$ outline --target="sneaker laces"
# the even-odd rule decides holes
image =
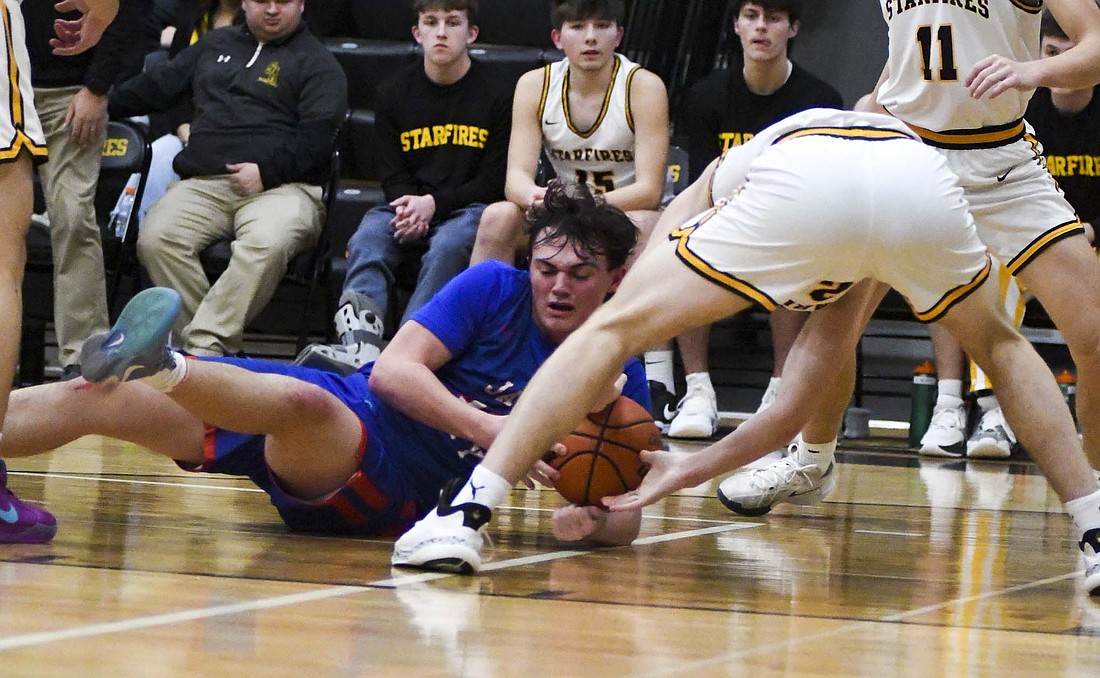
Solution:
[[[1015,442],[1016,439],[1014,433],[1004,417],[1002,409],[999,406],[984,413],[979,422],[978,430],[983,433],[988,432],[996,436],[998,427],[1002,430],[1010,442]]]
[[[809,471],[820,472],[817,466],[813,464],[802,466],[789,457],[785,458],[767,467],[753,470],[749,478],[750,486],[754,489],[760,491],[769,491],[784,485],[793,484],[799,477],[812,487],[817,481],[809,475]],[[791,446],[797,448],[796,444]]]
[[[690,388],[679,402],[677,406],[678,413],[686,413],[690,415],[697,414],[709,414],[716,411],[716,396],[713,391],[708,389],[703,386],[695,386]]]
[[[965,418],[961,408],[953,406],[946,406],[934,408],[932,417],[930,421],[929,427],[935,427],[953,429],[963,429],[965,426]]]

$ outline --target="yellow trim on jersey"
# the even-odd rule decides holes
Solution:
[[[12,21],[7,5],[3,4],[1,8],[5,34],[5,47],[8,63],[8,71],[7,75],[9,82],[11,121],[17,133],[12,148],[16,149],[20,147],[18,131],[22,129],[24,121],[23,98],[19,88],[19,70],[13,43]]]
[[[1026,132],[1023,117],[1015,121],[1002,125],[988,127],[972,130],[958,130],[942,132],[937,132],[909,123],[909,127],[929,145],[942,148],[965,149],[988,148],[1005,145],[1022,138]]]
[[[642,67],[637,64],[628,74],[625,81],[625,114],[628,125],[631,132],[635,132],[631,103],[631,92],[632,80],[634,76]]]
[[[25,150],[30,153],[33,157],[48,157],[48,152],[46,147],[38,144],[21,130],[16,130],[16,136],[11,146],[5,149],[0,149],[0,161],[9,161],[15,159]]]
[[[538,108],[538,117],[540,121],[540,125],[545,110],[545,106],[548,100],[549,87],[551,76],[551,65],[545,65],[543,69],[543,83],[542,92]]]
[[[894,139],[905,139],[917,141],[915,137],[902,131],[889,129],[870,127],[813,127],[791,131],[777,138],[772,144],[778,144],[784,141],[809,136],[825,136],[848,139],[872,141]]]
[[[604,98],[600,113],[590,129],[584,132],[577,129],[572,122],[569,110],[568,96],[570,73],[567,67],[563,80],[561,96],[565,121],[571,131],[582,138],[588,138],[598,129],[609,109],[612,94],[620,66],[620,59],[616,54],[609,83]]]
[[[992,261],[987,253],[985,267],[969,282],[959,286],[950,291],[928,310],[923,312],[914,311],[915,316],[919,321],[927,323],[935,321],[942,317],[950,308],[965,298],[982,284],[991,272]]]
[[[1038,237],[1006,264],[1005,268],[1013,275],[1017,275],[1021,270],[1044,250],[1055,243],[1067,237],[1084,233],[1084,228],[1078,218],[1073,221],[1059,225]]]
[[[1030,4],[1024,0],[1010,0],[1016,7],[1030,14],[1037,14],[1041,12],[1043,8],[1043,4],[1041,0],[1038,0],[1035,5]]]
[[[689,225],[679,227],[670,234],[670,240],[679,240],[675,250],[679,258],[689,267],[705,278],[751,301],[758,303],[771,313],[779,306],[770,296],[746,282],[739,279],[727,273],[717,270],[699,257],[688,248],[687,239],[696,228],[716,212],[722,206],[715,206],[710,212]]]

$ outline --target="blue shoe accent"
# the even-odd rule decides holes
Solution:
[[[109,331],[95,334],[88,338],[83,345],[80,362],[82,375],[88,382],[127,381],[149,376],[172,366],[168,346],[170,333],[182,305],[178,293],[168,288],[154,287],[143,291],[133,297],[123,310],[115,324]]]

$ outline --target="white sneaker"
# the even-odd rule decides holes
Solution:
[[[967,449],[966,436],[966,428],[967,418],[964,406],[960,405],[956,407],[948,406],[934,408],[929,428],[921,439],[919,454],[931,456],[959,458],[963,456]]]
[[[451,480],[443,489],[437,507],[419,521],[396,541],[391,559],[392,565],[463,574],[473,574],[479,570],[482,562],[481,551],[485,537],[484,530],[491,517],[491,510],[485,506],[471,501],[452,508],[451,502],[465,483],[462,479]]]
[[[696,387],[690,389],[679,403],[678,412],[670,424],[667,435],[676,438],[708,438],[716,434],[718,417],[716,395],[713,389]]]
[[[781,378],[772,377],[763,395],[755,413],[761,413],[773,405],[778,396],[781,382]]]
[[[1100,528],[1094,528],[1085,532],[1079,543],[1085,563],[1085,589],[1091,595],[1100,596]]]
[[[1013,446],[1016,442],[1015,435],[1005,419],[1001,407],[996,407],[984,413],[978,425],[966,445],[966,452],[968,457],[977,458],[1006,458],[1011,456]]]
[[[718,499],[731,511],[746,516],[758,516],[766,514],[778,503],[787,502],[802,505],[813,505],[822,501],[834,490],[836,480],[834,472],[835,464],[831,462],[823,472],[816,464],[801,465],[791,455],[763,468],[738,472],[720,483],[717,492]]]

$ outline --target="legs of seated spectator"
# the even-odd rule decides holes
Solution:
[[[525,239],[524,233],[525,221],[524,211],[514,203],[503,201],[489,205],[483,212],[477,230],[476,239],[470,259],[471,265],[488,260],[498,260],[507,263],[516,263],[516,253],[522,250]]]
[[[363,217],[347,245],[348,258],[346,279],[343,286],[345,290],[352,290],[366,296],[374,303],[376,310],[384,316],[388,305],[390,289],[395,280],[395,271],[405,258],[405,248],[393,238],[393,229],[391,222],[396,212],[388,204],[370,209]]]
[[[314,244],[323,216],[320,187],[289,183],[250,197],[236,196],[224,177],[181,180],[151,210],[139,237],[139,256],[156,284],[177,289],[182,299],[183,348],[200,356],[238,353],[244,326],[267,304],[293,256]],[[230,265],[213,286],[208,283],[197,254],[214,241],[234,239]]]
[[[214,242],[231,239],[233,235],[233,213],[238,197],[229,190],[224,179],[214,178],[197,178],[179,182],[170,187],[162,199],[152,206],[140,230],[137,245],[139,259],[156,285],[172,288],[180,294],[182,305],[177,327],[180,332],[191,320],[210,288],[210,284],[199,260],[199,253]]]
[[[371,209],[363,218],[348,244],[348,269],[344,290],[353,290],[370,298],[381,313],[385,312],[398,269],[406,259],[414,253],[422,259],[415,289],[403,314],[406,319],[433,296],[450,279],[468,267],[480,217],[485,207],[479,204],[469,206],[456,211],[430,229],[426,240],[403,245],[394,239],[391,221],[395,215],[392,207],[384,206]]]
[[[50,160],[38,168],[51,227],[51,244],[54,268],[54,318],[61,365],[66,366],[76,362],[84,338],[108,327],[102,242],[94,208],[94,203],[106,124],[97,140],[79,146],[72,138],[72,128],[64,121],[78,87],[63,88],[35,89],[37,110],[47,137]]]
[[[445,220],[430,229],[428,251],[423,255],[416,287],[405,310],[402,323],[427,302],[452,278],[468,267],[481,216],[487,207],[480,204],[475,204],[453,212]]]

